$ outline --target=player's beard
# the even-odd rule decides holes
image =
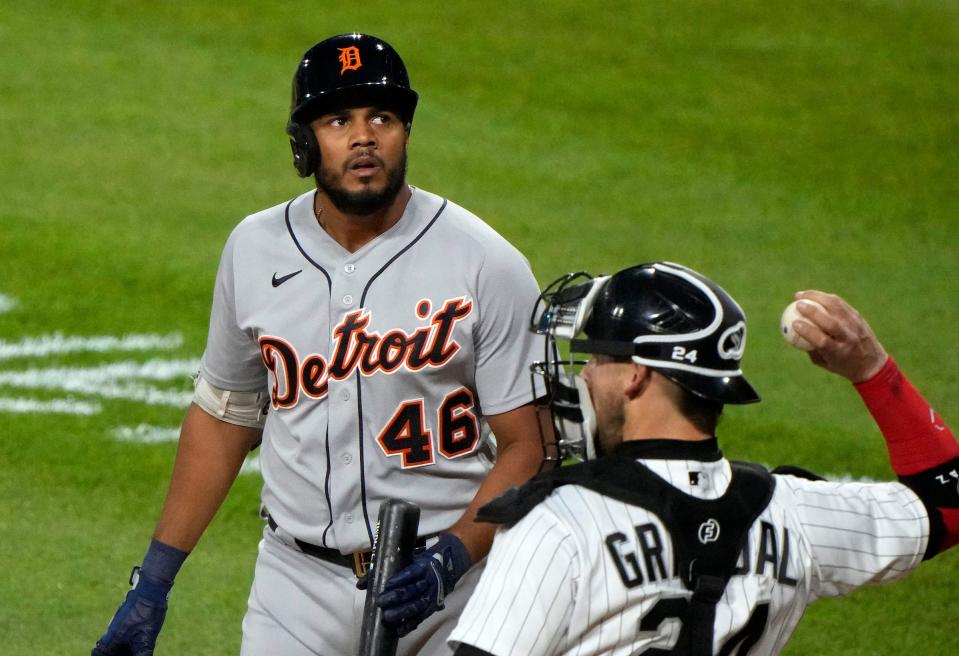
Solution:
[[[341,213],[363,216],[372,214],[389,206],[394,200],[405,183],[405,177],[407,169],[407,154],[404,148],[400,161],[393,168],[384,167],[387,177],[385,186],[378,191],[368,187],[360,191],[349,191],[342,186],[341,182],[346,172],[346,167],[341,175],[326,167],[321,163],[315,176],[318,187]]]
[[[621,402],[617,403],[607,399],[597,399],[593,396],[594,410],[596,417],[596,434],[594,438],[594,447],[598,457],[608,453],[616,446],[623,441],[623,431],[625,420],[625,411]]]

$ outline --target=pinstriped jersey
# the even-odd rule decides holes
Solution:
[[[218,270],[208,341],[201,365],[201,374],[218,387],[233,390],[269,389],[272,402],[261,443],[262,500],[276,522],[296,538],[346,552],[369,549],[380,502],[389,497],[403,498],[421,506],[420,535],[434,533],[451,526],[466,508],[494,462],[495,447],[485,417],[514,409],[533,399],[528,365],[543,349],[526,325],[539,288],[524,257],[484,222],[452,202],[415,188],[399,222],[353,253],[346,250],[320,227],[313,213],[313,191],[243,220],[229,237]]]
[[[450,639],[453,646],[463,642],[495,655],[614,655],[665,654],[676,644],[691,594],[679,578],[668,529],[663,520],[644,508],[613,499],[575,484],[558,488],[512,527],[498,532],[482,578]],[[897,580],[919,564],[926,550],[929,522],[925,506],[910,489],[899,483],[834,483],[777,475],[773,498],[751,527],[735,572],[716,607],[713,635],[715,654],[778,654],[801,619],[805,607],[820,597],[843,595],[863,585]],[[642,459],[638,460],[682,492],[703,499],[716,499],[726,491],[732,473],[728,461]]]

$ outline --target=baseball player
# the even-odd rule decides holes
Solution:
[[[571,339],[570,351],[592,355],[579,376],[553,356],[535,368],[547,376],[562,444],[580,455],[591,449],[595,426],[595,459],[544,474],[483,508],[478,517],[502,524],[480,582],[451,637],[457,655],[632,654],[776,654],[784,647],[808,604],[822,597],[843,595],[865,584],[895,581],[959,540],[959,443],[890,359],[865,321],[839,297],[811,290],[796,297],[820,302],[825,310],[807,304],[792,327],[815,346],[811,361],[852,381],[883,432],[899,483],[832,483],[792,467],[787,474],[725,459],[713,435],[724,403],[747,404],[760,400],[739,369],[746,338],[745,317],[736,302],[714,282],[683,266],[660,262],[632,267],[616,274],[548,290],[536,327],[551,340],[549,353],[556,356],[556,339]]]
[[[150,547],[122,605],[92,653],[96,655],[152,653],[175,574],[219,507],[249,450],[260,444],[264,507],[268,513],[243,626],[243,656],[356,654],[366,594],[356,588],[367,567],[380,503],[397,496],[422,508],[414,563],[394,576],[380,599],[384,620],[399,631],[399,654],[450,654],[445,640],[481,571],[473,566],[487,554],[495,527],[472,521],[479,506],[535,474],[544,458],[527,370],[541,344],[525,327],[539,289],[524,257],[480,219],[446,199],[405,182],[407,147],[417,99],[402,59],[388,43],[366,34],[345,34],[324,40],[305,53],[296,69],[288,130],[298,174],[315,178],[316,188],[243,220],[228,238],[217,273],[208,341],[181,436],[168,496]]]

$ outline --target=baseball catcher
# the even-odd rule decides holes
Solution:
[[[792,326],[812,345],[812,362],[851,381],[883,433],[898,483],[830,482],[796,468],[771,472],[757,465],[726,460],[714,435],[724,404],[749,404],[760,400],[740,368],[746,344],[746,319],[740,307],[722,287],[686,266],[656,261],[597,278],[569,276],[545,291],[534,314],[533,329],[549,338],[544,360],[534,365],[534,373],[546,379],[561,452],[586,461],[542,475],[485,506],[478,517],[501,525],[480,582],[450,639],[459,656],[634,654],[742,655],[779,653],[795,629],[806,606],[820,598],[842,595],[867,584],[894,582],[959,540],[959,443],[889,357],[864,319],[840,297],[815,291],[800,293],[802,315]]]

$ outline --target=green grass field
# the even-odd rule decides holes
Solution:
[[[740,300],[751,322],[745,369],[765,400],[760,406],[730,409],[719,434],[728,455],[774,464],[790,462],[829,474],[891,478],[880,436],[849,385],[811,366],[777,336],[779,313],[797,289],[818,288],[841,293],[863,312],[900,364],[954,428],[959,427],[959,301],[959,4],[950,0],[906,1],[624,2],[262,3],[25,1],[0,5],[0,499],[0,652],[13,656],[89,653],[126,589],[126,573],[143,555],[163,498],[176,445],[123,440],[142,426],[169,431],[179,423],[190,389],[188,373],[203,350],[213,276],[222,244],[236,221],[307,188],[293,171],[284,130],[292,72],[301,53],[321,37],[356,29],[385,37],[403,54],[421,98],[411,144],[410,182],[449,197],[484,218],[526,254],[541,282],[575,268],[607,273],[645,259],[672,259],[714,276]],[[959,643],[959,553],[947,553],[902,582],[811,607],[787,654],[955,654]],[[227,502],[177,580],[159,654],[236,655],[259,531],[257,474],[242,475]]]

